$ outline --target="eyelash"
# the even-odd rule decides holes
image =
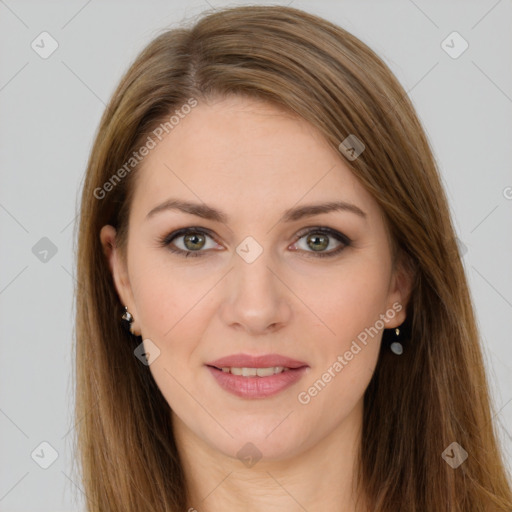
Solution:
[[[325,252],[303,251],[312,257],[333,257],[337,255],[347,247],[351,245],[352,241],[345,235],[333,229],[325,227],[314,227],[298,233],[294,244],[304,237],[312,233],[319,233],[332,237],[343,244],[330,252]],[[185,251],[176,247],[172,247],[171,242],[175,239],[190,233],[195,233],[204,235],[213,239],[212,235],[207,231],[202,228],[191,227],[187,227],[175,231],[158,239],[159,246],[166,247],[169,251],[183,257],[202,257],[205,250],[191,251]]]

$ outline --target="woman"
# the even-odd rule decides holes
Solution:
[[[319,510],[362,511],[511,511],[511,488],[497,440],[474,314],[446,199],[429,144],[407,95],[386,65],[361,41],[330,22],[292,8],[255,6],[226,9],[206,16],[190,28],[167,31],[148,45],[123,77],[102,119],[89,162],[83,190],[78,245],[76,426],[88,510],[115,511]]]

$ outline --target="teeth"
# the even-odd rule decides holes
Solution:
[[[284,371],[288,371],[289,369],[284,367],[280,367],[257,368],[251,368],[243,367],[245,368],[227,367],[223,367],[222,371],[226,373],[230,373],[234,375],[242,376],[247,377],[253,377],[257,376],[261,377],[265,377],[280,373]]]

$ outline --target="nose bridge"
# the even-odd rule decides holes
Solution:
[[[244,293],[253,290],[255,295],[262,293],[268,296],[267,299],[272,298],[269,296],[275,292],[272,280],[276,279],[273,274],[268,268],[272,266],[271,259],[270,250],[266,250],[253,259],[247,260],[238,254],[234,259],[235,263],[234,274],[233,278],[236,279],[237,287],[238,291]]]
[[[265,248],[252,237],[247,237],[237,247],[233,259],[234,268],[228,277],[230,282],[229,291],[224,303],[224,321],[230,324],[240,324],[250,331],[261,332],[270,327],[274,328],[288,320],[290,313],[290,305],[287,298],[286,289],[274,274],[279,271],[273,258],[271,248]]]
[[[236,281],[235,286],[236,292],[239,300],[249,298],[253,301],[262,301],[267,304],[274,301],[278,292],[275,285],[275,277],[268,267],[272,267],[271,248],[264,248],[252,237],[248,237],[237,246],[234,261],[235,268],[232,277]]]

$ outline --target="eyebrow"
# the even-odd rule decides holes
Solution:
[[[356,205],[342,201],[334,201],[317,204],[310,204],[288,209],[284,211],[280,221],[287,222],[291,222],[299,220],[303,218],[336,211],[343,211],[353,213],[365,219],[367,218],[367,214]],[[165,201],[151,210],[146,217],[147,220],[160,212],[170,210],[175,210],[194,215],[202,218],[228,224],[229,218],[227,214],[219,210],[205,204],[195,203],[171,198]]]

